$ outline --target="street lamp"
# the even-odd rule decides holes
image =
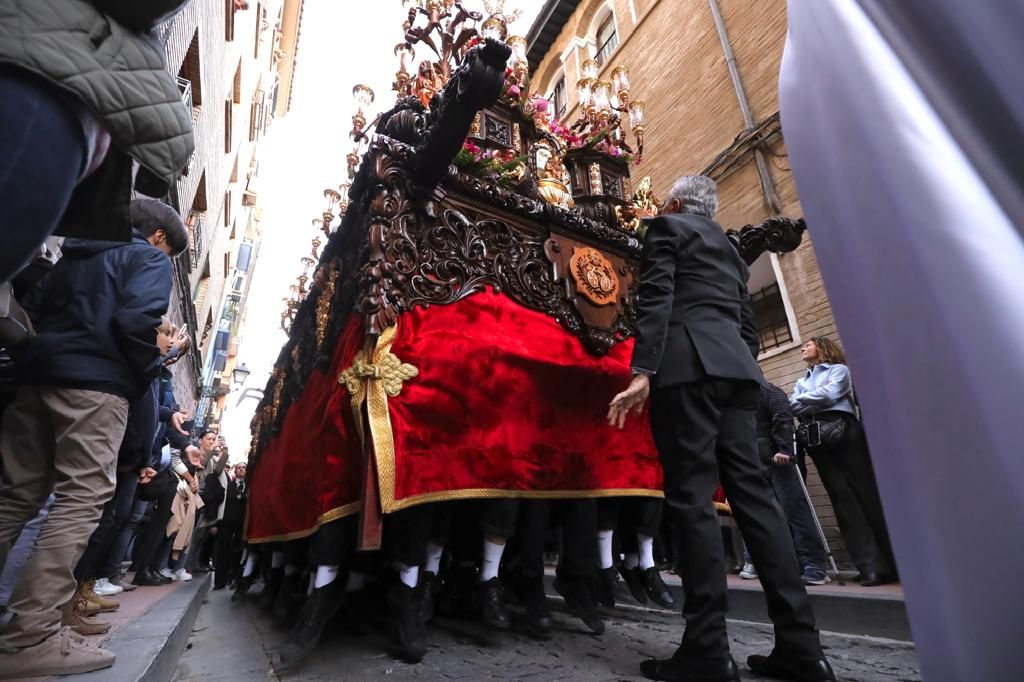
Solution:
[[[243,362],[232,370],[232,380],[237,385],[242,385],[244,383],[251,372],[246,363]]]

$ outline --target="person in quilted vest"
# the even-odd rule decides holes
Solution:
[[[184,105],[173,74],[167,71],[163,46],[148,32],[186,4],[186,0],[9,0],[0,4],[0,206],[0,242],[0,284],[5,283],[37,253],[41,244],[52,232],[71,237],[128,242],[132,239],[128,208],[133,188],[133,163],[139,166],[134,182],[135,191],[154,197],[164,197],[194,149],[191,113]]]

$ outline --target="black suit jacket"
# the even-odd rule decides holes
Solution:
[[[638,333],[632,359],[632,368],[652,374],[652,388],[661,388],[711,377],[716,378],[762,381],[762,373],[756,361],[759,343],[746,285],[748,273],[746,265],[719,225],[711,219],[691,214],[674,214],[659,217],[651,222],[645,239],[637,311]]]

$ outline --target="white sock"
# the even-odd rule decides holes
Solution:
[[[639,555],[634,553],[630,553],[625,555],[624,563],[624,567],[631,570],[637,567],[639,563]]]
[[[597,535],[598,541],[599,551],[600,569],[606,569],[612,567],[613,563],[612,547],[613,541],[613,530],[599,530]]]
[[[300,571],[300,567],[293,564],[287,564],[284,569],[284,575],[289,576],[294,575]]]
[[[271,562],[271,568],[274,569],[282,568],[285,563],[285,553],[283,552],[277,551],[272,553]]]
[[[255,568],[256,562],[255,556],[249,556],[246,561],[243,570],[242,577],[249,577],[253,573]]]
[[[435,575],[438,575],[444,547],[431,542],[427,544],[426,553],[426,557],[424,570]]]
[[[504,544],[498,544],[485,540],[483,546],[483,557],[480,576],[480,582],[486,582],[498,576],[501,560],[505,546]]]
[[[351,571],[348,576],[346,586],[346,592],[355,592],[363,589],[366,584],[366,578],[365,574],[360,573],[353,571]]]
[[[639,546],[639,567],[644,570],[655,566],[653,555],[653,537],[637,533],[637,538]]]
[[[402,563],[396,562],[396,567],[399,573],[399,577],[402,583],[411,588],[416,588],[418,583],[419,571],[419,566],[408,566]]]
[[[318,589],[330,584],[336,579],[339,571],[339,566],[335,565],[319,565],[317,568],[315,577],[314,588]]]

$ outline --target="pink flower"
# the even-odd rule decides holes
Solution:
[[[611,146],[608,150],[609,154],[614,157],[620,157],[623,153],[620,147],[615,146]]]
[[[510,85],[507,91],[507,95],[513,99],[518,99],[521,95],[521,89],[516,85]]]
[[[537,111],[542,113],[546,113],[549,108],[549,104],[548,100],[542,97],[536,97],[532,100]]]

